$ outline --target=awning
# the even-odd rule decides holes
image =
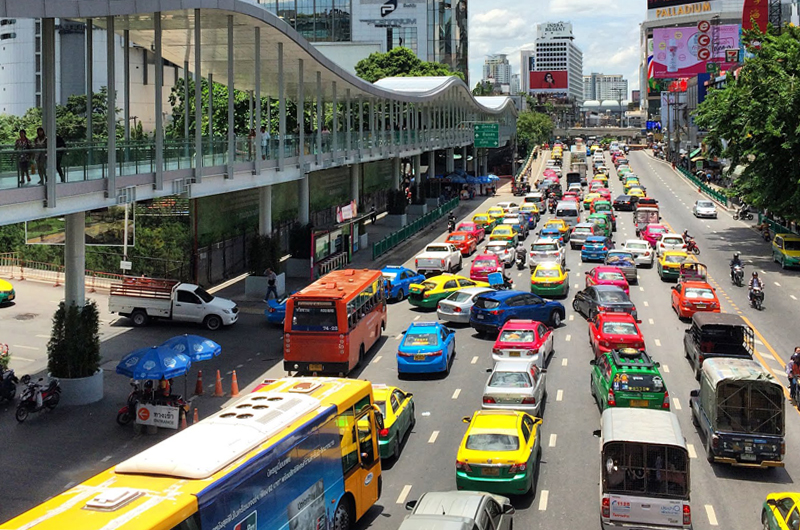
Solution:
[[[691,158],[691,162],[704,161],[706,160],[706,158],[702,156],[696,156],[693,158]]]
[[[690,159],[691,157],[693,162],[695,157],[702,151],[702,148],[698,148],[696,149],[690,153]]]

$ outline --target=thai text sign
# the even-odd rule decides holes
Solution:
[[[175,407],[138,403],[136,411],[136,423],[143,425],[153,425],[159,427],[174,429],[178,429],[179,417],[179,408]]]
[[[495,148],[499,147],[499,124],[495,123],[479,123],[474,125],[474,146],[480,148]]]

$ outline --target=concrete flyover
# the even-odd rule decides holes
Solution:
[[[579,137],[586,138],[593,136],[600,138],[607,136],[619,138],[634,138],[643,136],[640,128],[603,127],[593,127],[589,128],[579,127],[571,128],[559,128],[554,130],[553,135],[563,137]]]

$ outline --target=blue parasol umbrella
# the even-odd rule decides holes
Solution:
[[[479,179],[477,177],[469,175],[466,178],[467,183],[471,184],[475,184],[479,183]]]
[[[221,346],[213,341],[200,336],[183,334],[185,335],[176,336],[162,343],[160,347],[169,348],[175,353],[185,354],[194,362],[209,360],[221,354]]]
[[[493,181],[496,181],[500,179],[497,175],[491,174],[487,176],[489,177],[488,178]]]
[[[480,176],[478,177],[478,181],[482,184],[487,184],[491,183],[491,178],[490,180],[489,176],[483,175],[485,176]]]
[[[171,379],[177,376],[186,375],[191,366],[191,359],[186,355],[162,346],[154,346],[136,350],[123,357],[116,368],[116,372],[136,380],[150,380]]]

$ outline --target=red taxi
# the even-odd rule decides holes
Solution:
[[[657,242],[663,234],[670,232],[670,231],[664,224],[658,224],[652,223],[647,225],[640,233],[640,238],[645,240],[649,243],[651,247],[655,248]]]
[[[602,312],[588,322],[589,341],[596,357],[612,350],[627,347],[641,350],[645,348],[644,338],[637,324],[640,322],[628,313],[608,313]]]
[[[488,281],[488,275],[492,273],[503,273],[504,269],[504,265],[497,255],[492,253],[485,253],[476,256],[472,263],[469,276],[471,280],[480,281]]]
[[[451,233],[447,238],[445,242],[454,245],[460,252],[464,256],[470,256],[477,248],[477,240],[468,232],[460,232],[456,231]]]
[[[504,324],[499,333],[492,350],[493,361],[502,361],[518,359],[528,361],[535,360],[537,365],[543,369],[547,358],[554,350],[554,341],[552,329],[545,324],[534,320],[512,319]]]
[[[586,275],[585,283],[586,287],[594,285],[613,285],[621,288],[627,294],[629,294],[629,284],[623,273],[618,267],[606,266],[598,266],[585,273]]]
[[[469,221],[465,221],[458,224],[455,230],[457,232],[465,232],[470,234],[478,243],[482,242],[485,238],[485,229],[480,225],[474,222]]]
[[[697,312],[720,312],[720,302],[713,289],[707,282],[701,281],[685,281],[673,286],[671,300],[672,307],[679,317],[689,319]]]

